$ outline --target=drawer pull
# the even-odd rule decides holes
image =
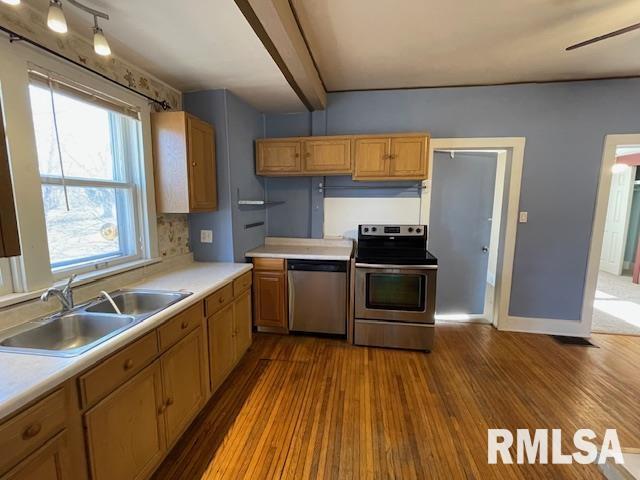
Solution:
[[[125,371],[127,371],[134,367],[134,363],[132,359],[127,359],[125,362],[123,367]]]
[[[187,321],[183,321],[181,324],[181,328],[182,330],[186,329],[189,325],[189,322]]]
[[[168,397],[166,401],[166,405],[167,407],[173,405],[174,403],[174,399],[172,397]]]
[[[42,427],[43,426],[39,423],[35,423],[30,425],[24,430],[22,437],[24,440],[28,440],[36,436],[41,431]]]
[[[224,297],[220,297],[219,299],[219,303],[221,304],[224,303],[225,300]]]

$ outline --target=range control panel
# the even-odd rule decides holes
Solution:
[[[424,236],[427,227],[424,225],[360,225],[359,235],[378,236]]]

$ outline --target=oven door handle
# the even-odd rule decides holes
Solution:
[[[356,263],[355,267],[376,268],[403,269],[416,270],[437,270],[439,266],[435,265],[405,265],[383,264],[376,264],[360,263]]]

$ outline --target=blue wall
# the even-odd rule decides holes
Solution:
[[[340,134],[416,131],[429,130],[434,137],[496,137],[515,136],[526,137],[525,158],[520,209],[529,212],[529,223],[518,225],[510,313],[517,316],[575,320],[580,317],[597,186],[604,136],[609,133],[631,133],[640,130],[637,113],[640,79],[503,86],[352,92],[329,94],[327,111],[311,114],[311,127],[318,125],[327,135]],[[266,118],[266,131],[284,136],[294,129],[294,118],[271,115]],[[309,124],[309,114],[300,114],[295,129]]]
[[[219,206],[217,212],[192,214],[189,216],[191,244],[195,259],[199,261],[245,261],[244,252],[264,243],[265,225],[247,229],[244,225],[266,221],[265,209],[261,207],[239,207],[237,203],[237,192],[239,187],[241,196],[247,199],[263,199],[265,193],[263,180],[255,175],[254,150],[254,140],[264,135],[264,119],[262,115],[230,92],[225,90],[213,90],[185,94],[184,99],[185,110],[202,119],[213,124],[216,132],[216,145],[218,200]],[[200,229],[213,229],[213,243],[209,244],[200,242]]]

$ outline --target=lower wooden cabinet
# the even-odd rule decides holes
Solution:
[[[234,301],[234,320],[236,351],[236,357],[238,361],[241,358],[250,346],[252,342],[252,312],[251,291],[247,290]]]
[[[288,333],[287,304],[286,306],[287,298],[286,291],[287,287],[286,272],[276,271],[268,271],[254,270],[254,320],[257,327],[266,331],[270,331],[284,333]]]
[[[66,432],[64,431],[54,437],[12,470],[0,478],[3,480],[74,480],[69,465],[69,459],[67,455],[66,444]]]
[[[250,346],[252,341],[252,313],[251,290],[247,290],[235,297],[234,302],[207,319],[208,329],[211,391],[215,391],[222,383]]]
[[[163,395],[161,366],[158,360],[149,366],[95,406],[85,414],[86,438],[92,480],[123,480],[144,478],[149,475],[163,457],[166,447],[165,422],[164,418],[165,402]]]
[[[208,319],[208,329],[210,372],[210,379],[212,392],[216,390],[222,383],[233,367],[235,359],[235,344],[233,336],[234,326],[233,303],[218,312]]]
[[[165,427],[168,446],[172,446],[202,407],[206,399],[206,387],[205,366],[203,362],[203,337],[202,328],[198,328],[164,354],[161,359],[161,367],[165,406]]]

